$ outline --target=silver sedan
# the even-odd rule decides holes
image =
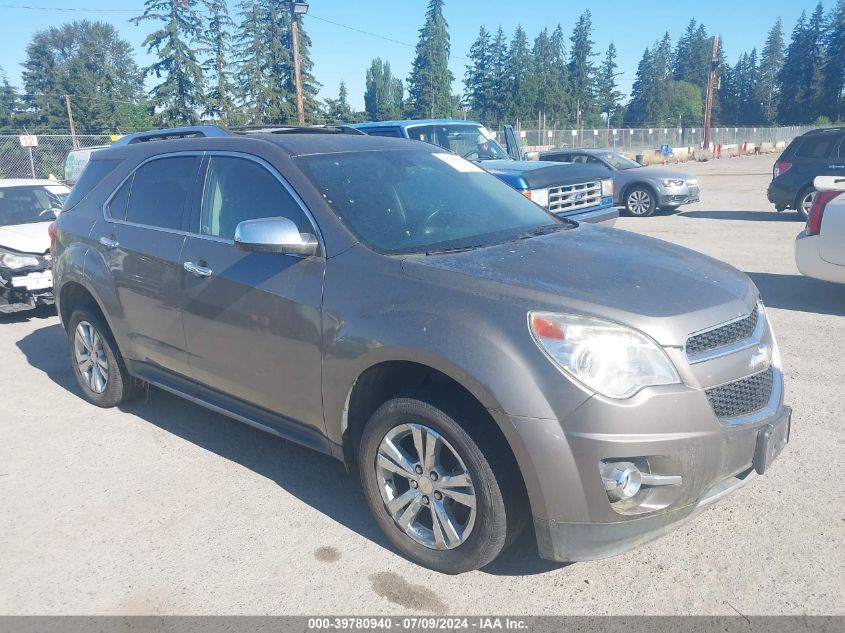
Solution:
[[[603,166],[612,172],[615,192],[614,204],[634,216],[651,216],[658,208],[674,209],[682,205],[699,201],[699,188],[698,181],[681,172],[658,166],[644,166],[619,153],[609,150],[585,149],[552,150],[539,153],[539,160],[590,164]]]

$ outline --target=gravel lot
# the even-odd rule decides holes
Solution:
[[[703,201],[678,214],[619,221],[619,227],[673,241],[730,262],[753,277],[771,310],[785,365],[787,400],[795,409],[792,441],[768,473],[692,522],[656,542],[614,559],[565,566],[541,561],[529,534],[489,569],[449,578],[414,566],[391,550],[368,514],[356,478],[346,475],[341,464],[158,391],[119,410],[99,410],[79,398],[59,321],[52,311],[0,319],[0,563],[0,614],[389,614],[412,613],[491,614],[844,614],[845,528],[841,478],[845,443],[842,346],[845,339],[845,288],[801,277],[793,264],[793,239],[802,227],[792,212],[776,214],[764,198],[774,156],[686,165],[701,180]]]

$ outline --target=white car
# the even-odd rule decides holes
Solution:
[[[20,179],[0,179],[0,314],[32,309],[41,304],[53,303],[49,226],[56,218],[70,190],[67,186],[52,180]]]
[[[807,276],[832,282],[845,283],[845,194],[845,176],[820,176],[815,178],[813,185],[816,191],[805,229],[796,237],[795,250],[796,263],[800,272]]]

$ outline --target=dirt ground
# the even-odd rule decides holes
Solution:
[[[356,479],[346,475],[341,464],[159,391],[118,410],[100,410],[81,400],[71,370],[63,331],[51,310],[1,319],[0,334],[0,614],[380,614],[421,613],[484,614],[844,614],[842,579],[845,568],[845,510],[840,498],[845,438],[845,362],[845,287],[800,277],[793,260],[793,238],[802,228],[793,211],[777,215],[764,198],[775,155],[681,166],[701,179],[703,201],[672,215],[620,219],[618,227],[673,241],[727,261],[750,274],[763,293],[779,339],[785,369],[787,402],[795,408],[792,441],[768,473],[700,517],[659,540],[612,560],[564,565],[541,561],[529,534],[487,569],[451,578],[409,564],[392,550],[370,518]]]

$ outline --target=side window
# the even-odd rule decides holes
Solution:
[[[198,156],[180,156],[157,159],[145,164],[135,172],[127,207],[126,220],[134,223],[175,230],[181,229],[186,198],[192,185]]]
[[[797,149],[796,156],[804,158],[825,158],[831,155],[834,144],[839,138],[832,134],[821,134],[806,137]]]
[[[573,163],[586,164],[587,162],[587,156],[585,155],[576,155],[578,154],[574,155],[572,161]]]
[[[602,161],[594,156],[588,155],[586,157],[586,163],[592,165],[596,165],[603,166],[604,168],[605,164]]]
[[[126,211],[134,175],[130,176],[123,184],[108,204],[108,215],[112,218],[118,220],[125,220],[126,216]]]
[[[201,234],[233,240],[237,224],[246,220],[270,217],[285,217],[293,221],[301,230],[309,231],[310,227],[298,203],[276,177],[260,164],[248,159],[226,156],[212,156],[209,161],[204,189],[200,230]]]
[[[843,159],[845,159],[845,137],[843,137],[840,143],[838,153],[838,158]]]

